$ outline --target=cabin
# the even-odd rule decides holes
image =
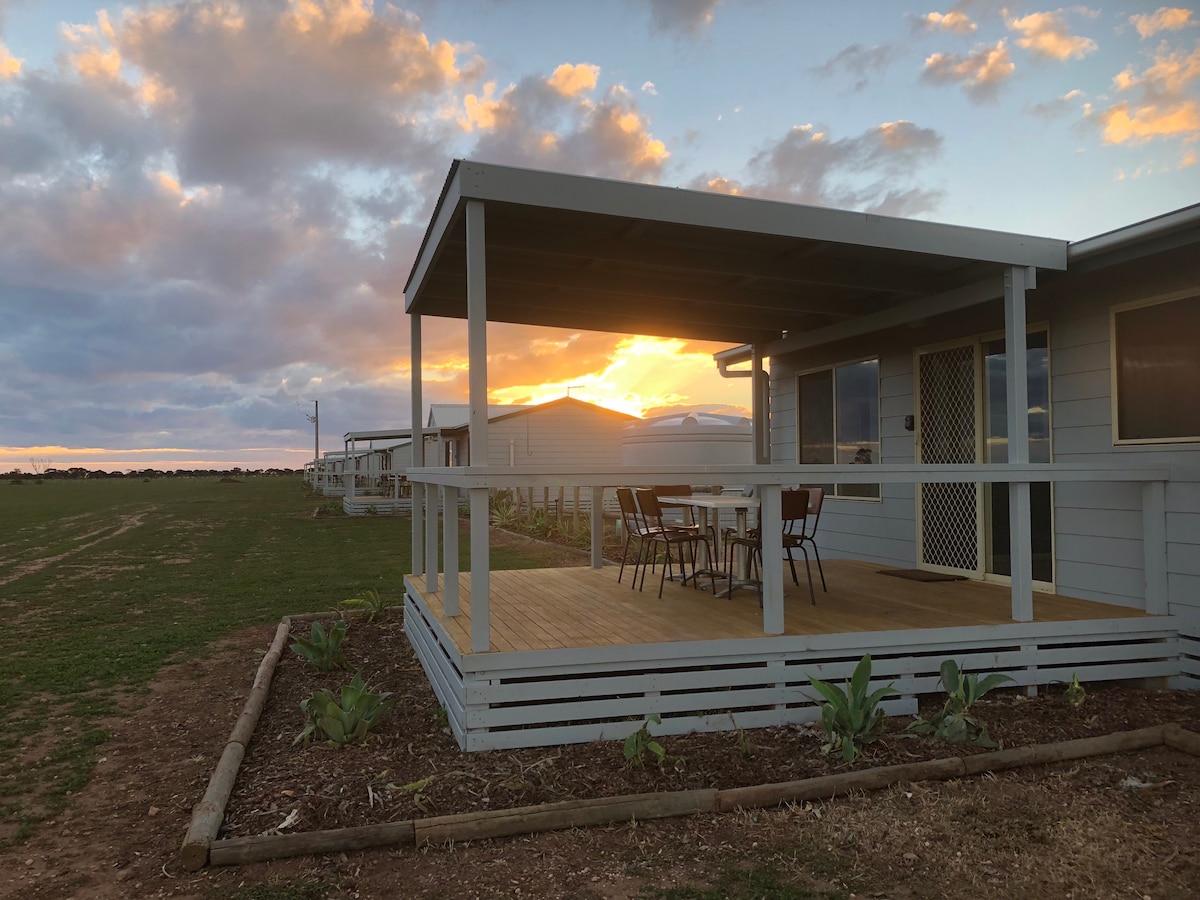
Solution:
[[[384,514],[395,514],[409,511],[411,507],[406,472],[412,461],[412,429],[385,430],[347,432],[344,436],[344,459],[348,460],[341,481],[344,511],[347,515]]]
[[[912,714],[918,695],[938,689],[938,666],[951,657],[971,671],[1005,671],[1028,691],[1071,680],[1141,679],[1200,687],[1200,268],[1200,205],[1078,242],[457,160],[453,163],[405,289],[412,351],[413,422],[421,420],[421,322],[426,315],[466,318],[470,369],[469,442],[492,446],[487,402],[488,321],[728,342],[713,362],[724,375],[746,379],[754,447],[750,464],[546,465],[531,473],[502,458],[457,467],[426,457],[413,459],[413,572],[405,578],[406,630],[463,749],[476,750],[623,738],[658,713],[664,734],[812,721],[819,713],[807,677],[841,680],[870,652],[876,678],[899,689],[887,712]],[[749,485],[760,509],[763,550],[761,591],[711,592],[670,583],[661,597],[631,589],[601,557],[598,521],[603,491],[616,485],[715,484]],[[590,567],[518,572],[488,571],[488,491],[532,483],[591,492],[594,499]],[[825,590],[792,584],[782,557],[781,491],[796,485],[824,487],[827,499],[818,526]],[[455,509],[461,492],[470,502],[471,571],[459,571]]]

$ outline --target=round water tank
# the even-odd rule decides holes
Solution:
[[[748,465],[753,463],[751,420],[745,417],[707,413],[688,412],[664,415],[625,425],[622,438],[622,464],[628,466],[711,465]]]

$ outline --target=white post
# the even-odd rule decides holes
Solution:
[[[410,342],[411,450],[411,468],[424,466],[424,438],[422,408],[422,361],[421,316],[410,313]],[[424,484],[414,481],[411,487],[411,511],[412,515],[411,552],[412,575],[417,576],[424,574]]]
[[[600,569],[604,566],[603,549],[603,503],[604,487],[594,485],[591,489],[591,505],[590,516],[591,538],[591,565],[593,569]]]
[[[769,376],[763,371],[762,364],[763,359],[756,344],[752,349],[752,376],[751,380],[752,390],[752,427],[754,447],[754,463],[758,465],[770,463],[769,398]]]
[[[443,569],[445,578],[443,599],[445,615],[454,616],[459,615],[459,569],[458,558],[459,552],[457,504],[458,489],[452,486],[442,485],[441,492],[443,515]]]
[[[353,514],[356,497],[356,483],[357,460],[355,456],[353,469],[350,464],[352,456],[355,450],[355,444],[353,440],[348,442],[344,440],[344,451],[349,473],[349,482],[343,479],[345,489],[343,506],[347,512]]]
[[[466,247],[469,377],[469,418],[468,435],[471,466],[487,466],[489,458],[487,389],[487,323],[484,206],[480,200],[469,200],[466,205]],[[485,653],[490,647],[490,586],[488,529],[489,525],[488,488],[470,488],[471,581],[471,611],[472,651]]]
[[[762,568],[763,614],[764,632],[768,634],[784,634],[785,628],[782,564],[783,559],[782,544],[782,529],[781,486],[776,484],[757,485],[757,492],[760,498],[760,531],[762,547]]]
[[[487,488],[469,488],[470,506],[471,599],[470,603],[471,623],[471,652],[487,652],[490,648],[490,582],[488,524],[489,502],[489,492]]]
[[[438,559],[439,539],[438,541],[439,488],[431,483],[425,490],[426,503],[425,532],[425,592],[436,592],[439,588],[439,576],[440,568]]]
[[[1145,581],[1145,608],[1148,613],[1163,615],[1168,614],[1168,593],[1165,482],[1146,482],[1142,488],[1144,577]]]
[[[1027,356],[1025,289],[1026,285],[1026,268],[1010,265],[1005,274],[1005,289],[1004,293],[1007,408],[1008,460],[1010,464],[1029,463]],[[1010,523],[1009,528],[1012,619],[1023,623],[1033,619],[1030,486],[1029,482],[1009,482]]]

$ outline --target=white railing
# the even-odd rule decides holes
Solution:
[[[1007,483],[1013,492],[1027,491],[1030,483],[1079,482],[1102,483],[1140,483],[1142,488],[1145,595],[1147,612],[1161,614],[1167,611],[1165,482],[1171,477],[1168,467],[1128,467],[1076,463],[941,465],[901,464],[855,465],[670,466],[593,468],[552,466],[539,472],[487,466],[413,468],[406,471],[413,488],[413,576],[423,576],[426,593],[439,591],[438,525],[442,526],[444,605],[447,615],[458,616],[458,491],[466,491],[470,505],[472,651],[483,652],[490,648],[489,504],[492,489],[578,487],[591,489],[592,568],[602,568],[602,496],[605,487],[659,484],[735,485],[754,486],[760,503],[763,555],[763,609],[765,634],[784,634],[781,491],[784,486],[819,483],[860,484]],[[1028,519],[1023,528],[1013,528],[1013,621],[1032,621],[1032,568],[1019,566],[1019,555],[1030,556]],[[438,508],[455,510],[452,516],[439,516]],[[1025,534],[1024,548],[1016,537]]]

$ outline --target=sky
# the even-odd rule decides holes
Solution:
[[[0,0],[0,471],[42,464],[107,469],[301,466],[313,456],[312,412],[319,401],[321,450],[340,450],[345,431],[408,427],[410,377],[403,286],[452,159],[460,158],[783,200],[1077,240],[1200,201],[1200,14],[1190,6],[1130,2],[1057,7],[1036,2],[880,0],[837,4],[807,0],[193,0],[112,5],[81,0]],[[489,394],[495,403],[530,403],[569,395],[641,415],[673,407],[729,412],[749,407],[746,379],[720,379],[710,357],[722,344],[493,325],[489,327]],[[467,401],[465,323],[426,319],[423,328],[426,403]]]

